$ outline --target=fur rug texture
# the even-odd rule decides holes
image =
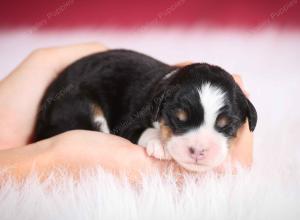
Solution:
[[[163,178],[157,175],[146,177],[138,188],[132,188],[125,180],[120,182],[109,174],[102,172],[100,168],[96,172],[83,173],[79,183],[62,173],[63,178],[58,181],[53,177],[40,184],[33,175],[20,185],[9,179],[0,188],[0,220],[20,219],[24,220],[39,219],[71,219],[75,220],[112,219],[132,220],[143,219],[209,219],[274,220],[278,219],[295,220],[300,219],[300,152],[299,137],[300,113],[299,109],[300,81],[300,32],[274,29],[247,32],[242,30],[214,30],[202,28],[195,29],[146,29],[142,31],[102,30],[86,30],[62,32],[32,32],[30,30],[0,31],[0,78],[4,77],[31,51],[35,48],[90,41],[102,42],[113,48],[130,48],[146,53],[169,63],[181,62],[187,60],[216,64],[221,66],[230,72],[241,74],[250,93],[250,97],[258,111],[258,126],[255,132],[254,163],[251,170],[242,170],[236,175],[229,174],[219,177],[209,174],[201,178],[186,177],[182,188],[178,189],[172,177]]]

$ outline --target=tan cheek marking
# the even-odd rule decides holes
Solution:
[[[188,117],[187,112],[181,109],[179,109],[176,113],[176,117],[181,121],[186,121]]]
[[[160,124],[160,130],[161,140],[164,144],[165,143],[173,136],[173,132],[172,132],[171,128],[166,125],[165,125],[164,121],[161,121]]]

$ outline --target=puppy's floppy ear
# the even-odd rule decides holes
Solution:
[[[255,129],[257,122],[257,114],[256,110],[254,106],[250,101],[245,95],[239,86],[236,83],[236,92],[238,104],[243,113],[241,114],[245,115],[243,116],[248,118],[249,128],[249,129],[251,132]]]
[[[257,123],[257,112],[254,106],[253,105],[249,100],[249,99],[245,97],[246,102],[247,106],[247,115],[249,126],[250,131],[254,131],[255,128]]]
[[[153,115],[152,119],[153,121],[157,121],[160,117],[161,113],[161,110],[163,106],[163,101],[164,103],[165,97],[166,95],[164,91],[162,91],[156,95],[152,101],[152,109]]]
[[[162,112],[162,110],[165,104],[174,94],[177,90],[179,86],[177,85],[171,85],[165,84],[162,86],[155,92],[154,97],[152,101],[152,109],[153,115],[152,119],[153,121],[157,121],[161,116]]]

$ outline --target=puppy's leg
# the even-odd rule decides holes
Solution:
[[[91,109],[93,117],[93,121],[97,130],[104,133],[108,133],[109,135],[110,131],[107,122],[107,121],[104,116],[104,114],[101,107],[98,105],[94,103],[91,104]]]
[[[110,133],[107,122],[104,116],[96,116],[94,119],[94,124],[95,122],[99,130],[100,131],[104,133],[110,134],[108,133]]]
[[[164,147],[160,139],[160,133],[159,129],[153,128],[148,128],[143,132],[138,141],[138,145],[145,147],[148,155],[151,156],[156,157],[154,158],[161,159],[170,160],[171,158],[170,154],[167,151]]]

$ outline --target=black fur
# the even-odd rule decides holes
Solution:
[[[110,50],[110,51],[94,54],[81,59],[66,68],[48,88],[41,102],[34,135],[35,141],[47,138],[66,131],[75,129],[98,130],[92,119],[91,103],[95,103],[102,108],[111,133],[124,137],[136,143],[142,132],[147,128],[152,126],[153,121],[163,120],[173,131],[175,135],[179,135],[194,127],[201,125],[203,121],[203,110],[199,101],[199,96],[195,89],[207,82],[222,88],[227,94],[227,103],[220,113],[231,117],[231,124],[219,131],[228,136],[234,136],[237,130],[248,116],[251,132],[255,128],[257,117],[255,108],[242,92],[231,76],[221,68],[207,64],[195,64],[180,68],[168,65],[143,54],[127,50]],[[176,120],[175,111],[178,107],[188,111],[189,119],[184,122]],[[177,73],[168,78],[163,78],[174,69]]]

